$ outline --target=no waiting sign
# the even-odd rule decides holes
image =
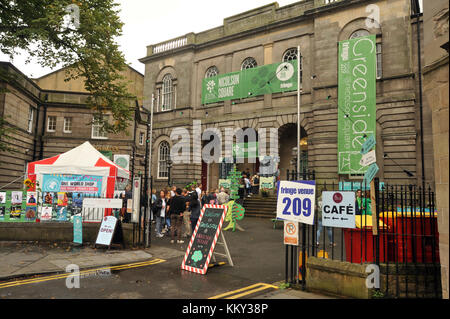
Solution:
[[[355,228],[355,192],[341,192],[323,191],[322,194],[322,222],[323,226],[346,228]]]
[[[298,224],[297,222],[287,221],[285,219],[284,224],[284,244],[287,245],[294,245],[298,246],[299,239],[298,230]]]

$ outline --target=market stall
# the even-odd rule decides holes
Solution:
[[[27,171],[28,179],[34,182],[27,192],[34,192],[38,191],[41,195],[40,206],[42,210],[41,216],[43,216],[48,207],[55,207],[55,201],[58,207],[66,207],[69,201],[76,207],[81,207],[82,198],[86,196],[109,198],[113,198],[116,186],[118,180],[128,180],[130,176],[129,171],[117,165],[94,148],[89,142],[85,142],[77,147],[62,154],[28,164]]]

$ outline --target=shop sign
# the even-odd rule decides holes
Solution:
[[[316,192],[315,181],[281,181],[278,183],[277,204],[277,218],[285,220],[303,223],[311,225],[314,223],[315,200]]]
[[[355,228],[355,192],[343,192],[324,191],[322,194],[322,226],[345,228]]]

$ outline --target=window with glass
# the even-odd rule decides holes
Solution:
[[[107,132],[106,132],[102,129],[102,125],[99,123],[95,123],[95,121],[92,125],[92,133],[91,137],[94,139],[107,139]]]
[[[34,114],[34,108],[30,106],[29,108],[28,121],[27,131],[28,133],[32,133],[33,124]]]
[[[168,178],[168,167],[167,163],[170,157],[170,147],[168,142],[164,141],[162,142],[161,142],[159,146],[158,159],[158,178],[160,178],[164,179]]]
[[[253,68],[257,67],[257,64],[256,60],[252,57],[248,57],[242,62],[241,69],[242,70]]]
[[[173,78],[171,74],[167,74],[163,77],[162,92],[161,106],[160,109],[162,111],[170,110],[173,108],[174,102],[174,94],[175,90],[174,89]]]
[[[71,133],[72,131],[72,118],[70,117],[64,117],[64,121],[63,132],[66,133]]]
[[[376,48],[376,78],[381,80],[382,76],[382,54],[381,39],[377,39]],[[359,29],[354,32],[350,35],[350,39],[353,39],[361,37],[370,35],[369,31],[368,31],[364,29]]]
[[[213,66],[208,68],[205,74],[205,78],[208,78],[216,76],[219,74],[218,68],[215,66]]]
[[[296,60],[297,60],[298,52],[297,48],[291,48],[287,50],[283,55],[282,61],[285,62]],[[300,87],[302,83],[302,76],[303,70],[302,72],[303,66],[302,68],[303,57],[301,56],[299,65],[300,67]]]
[[[50,132],[55,132],[56,130],[56,117],[54,116],[48,116],[48,120],[47,123],[48,123],[47,127],[47,131]]]

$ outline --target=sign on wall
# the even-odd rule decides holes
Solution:
[[[273,189],[274,187],[274,177],[272,176],[270,177],[260,177],[260,186],[261,190],[262,188],[269,189]]]
[[[102,182],[103,178],[101,176],[81,175],[73,175],[51,174],[43,174],[43,181],[42,192],[65,192],[94,193],[101,197],[102,186]]]
[[[371,136],[375,136],[376,124],[376,41],[375,34],[363,37],[342,41],[339,42],[338,69],[338,174],[360,174],[366,172],[368,168],[360,165],[361,155],[361,149],[367,137]]]
[[[315,201],[315,191],[316,193],[315,181],[278,181],[277,206],[277,218],[290,221],[299,222],[312,225],[314,221]]]
[[[297,90],[297,60],[272,64],[230,73],[218,75],[213,77],[203,79],[202,86],[202,104],[212,103],[227,100],[245,98],[267,94],[281,92]]]
[[[284,244],[287,245],[293,245],[298,246],[299,240],[299,231],[298,233],[299,224],[296,222],[288,221],[284,221]]]
[[[115,154],[114,157],[114,163],[123,168],[127,170],[129,170],[130,159],[130,155],[126,154]]]
[[[323,191],[322,194],[322,225],[330,227],[351,228],[355,228],[355,192],[345,192]]]

